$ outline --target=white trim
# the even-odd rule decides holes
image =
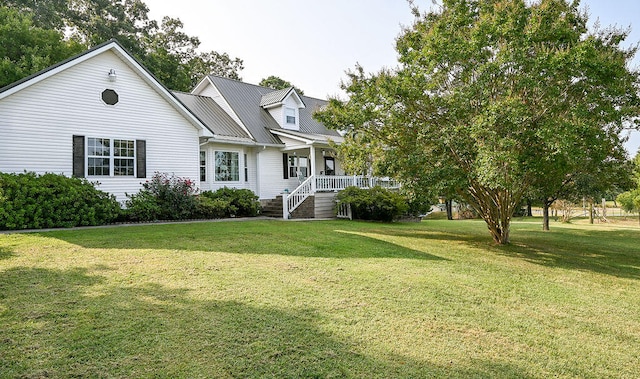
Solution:
[[[137,170],[137,143],[136,139],[127,139],[130,137],[107,137],[103,136],[99,137],[91,136],[84,136],[85,141],[84,144],[85,148],[84,157],[85,172],[84,177],[88,179],[113,178],[135,178]],[[109,140],[109,155],[107,156],[89,155],[89,139],[99,139],[103,140],[105,139]],[[99,159],[103,159],[105,158],[109,160],[109,173],[106,175],[89,175],[89,160],[92,158]],[[133,173],[130,175],[115,175],[115,159],[127,159],[133,161]],[[133,142],[133,157],[116,157],[115,153],[116,151],[115,144],[115,140],[129,142]]]

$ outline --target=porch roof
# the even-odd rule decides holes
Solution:
[[[274,135],[291,138],[309,145],[318,145],[329,146],[330,141],[337,144],[341,144],[345,139],[339,135],[335,136],[331,136],[327,135],[311,133],[305,133],[294,131],[282,129],[271,129],[271,131]]]

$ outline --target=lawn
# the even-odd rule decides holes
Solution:
[[[640,227],[623,225],[552,224],[552,232],[541,232],[540,219],[514,222],[510,247],[494,246],[482,222],[434,220],[412,223],[383,224],[342,221],[291,222],[261,221],[128,226],[22,234],[0,235],[0,377],[197,378],[261,378],[423,378],[427,377],[468,378],[631,378],[640,376]]]

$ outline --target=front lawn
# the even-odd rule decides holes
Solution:
[[[640,372],[640,228],[618,225],[552,225],[552,232],[544,233],[538,219],[514,222],[510,247],[494,246],[482,221],[427,220],[420,223],[388,224],[335,221],[298,222],[260,221],[128,226],[0,236],[0,378],[26,377],[185,378],[210,377],[332,378],[337,377],[374,378],[475,377],[486,378],[633,378]]]

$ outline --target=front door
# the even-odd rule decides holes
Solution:
[[[332,157],[325,157],[324,160],[324,164],[325,168],[324,173],[325,171],[325,175],[331,176],[335,175],[335,159]]]

